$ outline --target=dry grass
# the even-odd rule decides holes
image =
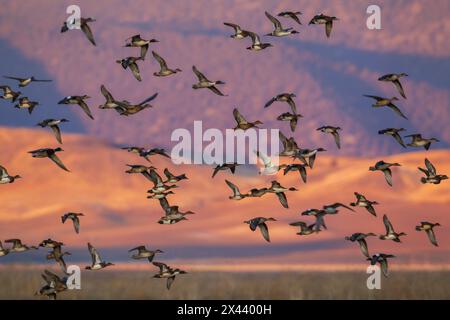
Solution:
[[[100,272],[82,272],[82,289],[65,292],[60,295],[58,299],[450,299],[450,272],[396,272],[391,274],[389,279],[382,279],[382,290],[367,290],[366,285],[366,274],[350,272],[322,273],[252,273],[248,274],[240,273],[194,273],[177,277],[170,291],[166,290],[164,279],[153,279],[151,272],[135,271],[100,271]],[[33,294],[42,284],[39,271],[28,271],[11,268],[13,269],[2,269],[0,275],[0,299],[37,299]]]

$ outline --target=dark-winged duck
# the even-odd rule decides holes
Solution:
[[[198,79],[198,83],[196,83],[191,87],[194,89],[199,89],[206,88],[210,90],[217,95],[222,96],[226,96],[215,86],[224,84],[226,83],[220,80],[214,81],[209,80],[204,74],[197,69],[195,65],[192,68],[192,69],[194,73],[197,77]]]
[[[61,148],[58,147],[54,149],[48,148],[44,148],[31,151],[27,152],[31,154],[33,158],[48,158],[54,162],[56,164],[62,169],[66,171],[71,172],[70,171],[63,163],[56,154],[56,152],[65,151]]]
[[[392,225],[387,216],[388,215],[384,215],[383,218],[383,222],[386,230],[386,234],[384,235],[380,235],[379,239],[380,238],[382,240],[392,240],[395,242],[401,242],[400,237],[402,236],[406,236],[406,233],[402,232],[399,233],[395,232],[395,231]]]
[[[68,219],[72,220],[74,229],[77,234],[79,233],[80,227],[80,222],[79,217],[85,215],[82,213],[78,213],[71,212],[67,213],[62,216],[61,217],[62,223],[64,224],[67,219]]]
[[[333,21],[335,21],[339,20],[339,19],[333,16],[328,16],[321,13],[322,14],[316,15],[310,20],[310,21],[308,25],[312,25],[310,24],[316,25],[321,24],[325,24],[325,30],[327,38],[329,38],[330,37],[333,25]]]
[[[341,129],[340,127],[327,126],[323,126],[317,129],[317,130],[322,132],[325,133],[332,134],[334,138],[336,144],[339,150],[341,147],[340,140],[340,136],[338,131],[342,130]]]
[[[275,181],[273,181],[271,182],[271,186],[268,190],[272,193],[275,193],[279,200],[281,204],[284,208],[288,208],[288,202],[286,196],[284,192],[289,191],[297,191],[299,190],[293,187],[287,188],[282,186],[279,182]]]
[[[378,205],[378,202],[368,200],[364,195],[357,193],[359,192],[354,192],[354,194],[356,197],[356,202],[350,203],[350,206],[357,207],[363,207],[371,214],[376,217],[376,212],[373,206],[374,205]]]
[[[8,249],[9,253],[18,253],[27,251],[32,250],[38,250],[38,247],[34,246],[29,246],[21,243],[23,242],[19,239],[9,239],[4,241],[6,243],[12,243],[12,247]]]
[[[409,137],[411,138],[411,142],[407,144],[407,146],[416,147],[423,147],[426,149],[424,150],[429,150],[430,147],[433,142],[440,142],[438,139],[434,138],[428,138],[430,139],[423,138],[421,134],[411,134],[413,135],[408,135],[404,137]]]
[[[231,173],[234,174],[237,166],[239,166],[239,164],[237,163],[224,163],[220,165],[218,165],[216,166],[213,171],[212,178],[214,178],[216,174],[220,171],[230,170]]]
[[[261,121],[257,120],[253,122],[248,122],[242,115],[238,110],[239,109],[235,108],[233,110],[233,114],[234,118],[237,123],[236,128],[235,126],[234,130],[240,129],[246,131],[247,129],[254,128],[258,128],[258,125],[263,124]]]
[[[80,18],[79,25],[80,23],[80,28],[92,45],[96,46],[96,43],[91,29],[88,23],[93,22],[97,21],[96,20],[92,18]],[[67,21],[65,21],[61,29],[61,33],[67,32],[67,31],[71,30],[67,24]],[[77,23],[76,22],[74,18],[71,22],[73,24]]]
[[[226,183],[231,189],[233,193],[233,195],[229,196],[229,199],[232,200],[241,200],[249,196],[247,195],[249,194],[241,194],[241,193],[238,187],[231,182],[227,180],[225,180]]]
[[[265,36],[270,36],[281,37],[293,34],[297,34],[300,33],[292,28],[283,28],[281,22],[273,16],[266,11],[265,14],[266,16],[271,22],[274,26],[274,30],[270,33]]]
[[[186,180],[189,178],[185,175],[187,174],[176,175],[172,174],[166,167],[163,172],[167,179],[162,183],[176,183],[182,180]]]
[[[232,28],[233,28],[235,33],[232,35],[230,35],[231,38],[241,40],[239,39],[244,39],[244,38],[249,36],[248,32],[244,30],[238,25],[233,23],[225,22],[224,21],[224,25],[228,26]]]
[[[416,226],[416,230],[419,231],[425,231],[430,241],[434,246],[438,246],[438,245],[435,234],[433,228],[440,225],[439,223],[421,222],[420,226]]]
[[[270,239],[268,227],[266,223],[268,221],[276,221],[276,219],[270,217],[270,218],[261,217],[257,217],[247,221],[244,221],[244,223],[248,224],[250,229],[255,232],[256,228],[259,228],[264,239],[268,242],[270,242]]]
[[[65,105],[74,104],[79,105],[86,114],[90,119],[94,120],[94,118],[91,112],[89,107],[84,100],[89,99],[90,97],[86,95],[82,95],[84,96],[68,96],[58,102],[58,104],[67,104]]]
[[[277,101],[280,102],[286,102],[290,106],[293,113],[296,114],[297,114],[297,110],[296,105],[293,99],[296,95],[292,93],[282,93],[273,97],[265,104],[264,108],[266,108],[270,106],[275,102]]]
[[[390,168],[390,167],[397,166],[402,166],[398,163],[388,163],[381,160],[382,161],[378,161],[374,166],[369,167],[369,170],[372,171],[380,171],[384,173],[385,179],[389,186],[392,186],[392,172]]]
[[[440,184],[442,180],[446,180],[449,179],[447,175],[438,174],[436,173],[436,169],[429,159],[425,159],[425,163],[426,169],[425,169],[418,167],[419,170],[427,176],[425,177],[421,177],[421,183],[426,184],[426,183],[435,184]]]
[[[302,24],[298,16],[303,14],[299,11],[284,11],[279,13],[278,12],[278,16],[288,18],[290,18],[296,22],[300,25],[302,25]]]
[[[109,266],[113,266],[114,264],[112,263],[103,261],[95,248],[89,243],[88,244],[88,249],[90,253],[92,261],[92,263],[90,266],[86,266],[85,269],[88,270],[99,270],[105,268]]]
[[[165,264],[160,262],[153,262],[153,266],[154,265],[159,268],[159,273],[155,274],[153,278],[167,278],[166,287],[169,291],[177,275],[182,274],[187,274],[187,272],[183,270],[176,268],[172,268]]]
[[[148,259],[149,262],[152,262],[156,254],[164,252],[159,249],[157,249],[153,251],[149,250],[144,246],[142,245],[129,250],[128,252],[138,251],[132,255],[131,258],[134,259]]]
[[[395,86],[402,97],[406,99],[406,95],[405,95],[403,87],[400,81],[400,78],[407,76],[409,76],[405,73],[402,73],[398,74],[387,74],[383,76],[382,76],[378,79],[379,81],[392,82]]]
[[[284,169],[284,175],[285,175],[289,172],[294,171],[298,171],[303,182],[306,183],[307,181],[307,176],[306,165],[304,164],[288,164]]]
[[[390,98],[385,98],[377,96],[371,95],[363,95],[366,97],[376,100],[375,104],[372,105],[373,108],[385,107],[389,107],[391,109],[397,114],[405,119],[408,119],[402,112],[393,102],[399,99],[395,97],[388,99]]]
[[[405,131],[405,129],[403,128],[398,128],[400,129],[394,128],[388,128],[386,129],[380,130],[379,129],[378,134],[383,135],[381,134],[393,136],[392,137],[403,147],[406,148],[406,146],[403,141],[399,133],[400,132]]]
[[[282,121],[289,121],[290,123],[290,128],[292,132],[294,132],[296,128],[298,120],[298,118],[304,117],[300,114],[293,114],[289,112],[287,112],[282,114],[277,117],[277,120]]]
[[[143,81],[142,80],[139,68],[137,61],[144,60],[142,57],[135,57],[129,56],[131,57],[127,57],[120,60],[116,60],[116,64],[117,63],[121,65],[123,69],[125,69],[129,68],[136,80],[141,81]]]
[[[9,174],[6,168],[0,165],[0,184],[5,184],[12,183],[17,179],[21,178],[21,176],[19,175],[15,175],[13,176],[9,175]]]
[[[379,263],[382,271],[385,277],[388,277],[388,258],[395,258],[395,256],[390,254],[378,253],[366,259],[369,261],[370,261],[371,265],[376,265],[374,264]]]
[[[35,101],[31,101],[28,97],[21,97],[18,102],[14,107],[20,109],[25,109],[29,111],[27,112],[31,115],[34,109],[38,104],[39,106],[39,102]]]
[[[346,240],[353,242],[357,242],[363,255],[367,257],[367,258],[371,258],[370,257],[366,240],[364,239],[370,236],[377,236],[373,233],[354,233],[350,236],[346,236],[345,239]]]
[[[150,43],[154,43],[159,42],[157,39],[153,39],[147,40],[141,38],[140,34],[137,34],[125,40],[126,41],[125,47],[140,47],[141,52],[140,53],[140,58],[145,59]]]
[[[290,226],[299,227],[300,227],[300,229],[298,233],[297,231],[297,235],[310,235],[314,233],[317,233],[321,231],[320,229],[316,228],[314,223],[309,225],[306,223],[302,221],[297,221],[299,222],[294,222],[289,224]]]
[[[3,95],[0,96],[1,99],[8,100],[10,99],[13,102],[15,102],[18,97],[20,96],[21,92],[18,91],[18,92],[13,91],[9,86],[0,86],[0,89],[3,90]]]
[[[4,76],[4,78],[15,80],[19,82],[19,87],[24,87],[28,85],[32,82],[50,82],[53,80],[43,80],[37,79],[33,76],[25,78],[14,77],[10,76]]]
[[[262,43],[259,36],[255,33],[250,31],[247,31],[247,34],[251,37],[252,41],[252,45],[246,48],[247,50],[256,51],[260,51],[273,46],[272,44],[268,43]]]
[[[59,124],[66,122],[69,122],[69,120],[62,118],[64,119],[46,119],[38,123],[37,125],[43,128],[48,127],[50,127],[52,130],[54,134],[57,141],[61,144],[62,144],[61,131],[60,132]]]
[[[159,64],[160,66],[160,70],[157,72],[153,73],[154,76],[162,77],[165,76],[169,76],[173,74],[175,74],[182,71],[180,68],[172,69],[168,68],[166,61],[157,53],[154,51],[152,51],[152,54],[155,59]]]

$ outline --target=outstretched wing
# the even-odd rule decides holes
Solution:
[[[95,248],[89,243],[88,244],[88,249],[91,255],[91,260],[92,258],[93,265],[98,264],[100,264],[102,261],[100,256]]]
[[[286,196],[283,192],[280,192],[276,193],[276,194],[280,202],[284,208],[288,208],[288,202]]]
[[[192,69],[194,73],[197,77],[200,82],[206,81],[204,82],[209,82],[209,81],[204,74],[199,71],[196,67],[195,64],[192,68]]]
[[[51,125],[50,127],[54,133],[55,136],[57,140],[61,145],[62,143],[61,134],[60,129],[58,125]]]
[[[406,94],[405,96],[404,90],[400,81],[398,80],[394,80],[393,82],[395,86],[399,92],[402,97],[406,99]]]
[[[387,233],[394,233],[394,230],[392,225],[387,216],[388,215],[384,215],[383,218],[383,222],[385,226]]]
[[[387,106],[392,109],[395,113],[406,119],[408,119],[401,111],[397,106],[392,103],[389,103]]]
[[[80,27],[83,32],[91,43],[95,46],[97,46],[96,45],[93,34],[91,30],[91,29],[87,23],[82,23]]]
[[[435,176],[436,174],[436,170],[433,164],[426,158],[425,160],[425,164],[429,172],[432,176]]]
[[[69,168],[68,170],[67,168],[59,158],[56,154],[51,154],[49,157],[53,162],[57,164],[60,168],[68,172],[70,172]]]
[[[268,228],[266,224],[266,223],[262,222],[264,223],[260,223],[258,226],[260,230],[262,235],[267,242],[270,242],[270,238]]]
[[[162,71],[163,70],[167,70],[168,68],[165,60],[158,54],[154,51],[152,51],[152,54],[153,56],[159,64]]]
[[[274,17],[271,15],[266,11],[265,14],[267,18],[271,21],[274,26],[275,30],[278,30],[276,31],[282,30],[282,26],[279,20]]]
[[[388,184],[388,185],[392,186],[392,173],[390,169],[388,168],[385,169],[381,171],[384,173],[385,179]]]
[[[237,108],[234,108],[233,113],[233,115],[236,121],[239,125],[246,124],[248,123],[245,118],[241,115]]]

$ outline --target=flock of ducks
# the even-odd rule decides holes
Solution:
[[[152,187],[147,191],[147,199],[158,200],[164,215],[158,220],[158,224],[175,224],[189,219],[185,216],[195,214],[191,211],[180,212],[179,206],[171,206],[167,199],[173,192],[179,182],[189,178],[184,174],[175,175],[165,168],[162,177],[151,163],[151,157],[157,155],[170,160],[170,157],[164,149],[132,146],[121,148],[146,160],[151,165],[128,164],[127,174],[140,174],[152,183]],[[67,289],[67,266],[64,257],[72,254],[63,250],[64,243],[49,239],[44,240],[37,246],[23,244],[20,239],[9,239],[4,241],[10,247],[4,247],[0,240],[0,256],[44,248],[51,249],[46,256],[46,260],[53,260],[61,266],[63,277],[46,269],[42,275],[45,283],[36,293],[55,300],[57,295]],[[293,162],[288,164],[274,164],[269,156],[258,150],[256,154],[262,164],[261,174],[275,174],[282,170],[285,175],[291,172],[298,173],[302,182],[307,184],[307,171],[312,170],[317,155],[327,150],[322,148],[306,149],[300,148],[293,137],[287,137],[280,132],[279,137],[284,147],[278,156],[291,158]],[[347,205],[338,202],[324,206],[320,209],[309,209],[302,212],[301,216],[313,216],[315,222],[296,221],[289,224],[298,230],[297,235],[304,236],[315,234],[327,229],[325,216],[338,214],[341,208],[354,212],[353,207],[365,208],[372,216],[377,216],[374,206],[379,203],[367,199],[364,195],[355,192],[356,201]],[[270,186],[254,188],[243,194],[234,183],[225,178],[225,182],[232,192],[228,199],[238,201],[250,198],[258,198],[274,193],[283,208],[289,208],[286,193],[298,191],[296,187],[284,187],[277,180],[273,180]],[[154,260],[157,255],[164,253],[161,249],[149,250],[143,244],[129,250],[132,259],[145,259],[159,270],[153,277],[166,279],[166,285],[169,290],[177,275],[186,274],[185,271]],[[142,81],[138,63],[145,61],[150,44],[160,42],[155,39],[145,40],[139,35],[135,35],[125,40],[125,47],[140,48],[140,56],[130,56],[116,61],[125,69],[129,69],[136,80]],[[100,91],[105,98],[105,103],[99,106],[100,109],[113,109],[123,116],[129,116],[151,107],[150,102],[157,98],[158,92],[138,104],[115,99],[105,86],[101,84]],[[379,264],[385,276],[388,276],[388,259],[396,257],[391,254],[379,253],[370,255],[366,238],[376,236],[375,232],[363,233],[358,232],[344,238],[349,241],[357,242],[363,255],[372,265]],[[299,118],[304,117],[297,112],[294,93],[281,93],[269,99],[264,108],[268,107],[277,102],[287,104],[291,110],[278,116],[277,120],[289,122],[291,131],[295,132]],[[434,138],[424,139],[421,134],[407,135],[412,139],[408,145],[404,143],[399,133],[405,131],[404,127],[379,130],[379,134],[390,135],[403,147],[423,147],[428,150],[431,144],[439,141]],[[273,45],[262,41],[258,34],[241,28],[238,24],[226,22],[223,24],[234,29],[233,39],[239,40],[249,37],[253,41],[247,49],[253,51],[260,51]],[[14,102],[18,101],[16,108],[27,109],[30,114],[39,103],[31,100],[19,91],[14,91],[10,86],[2,85],[3,94],[0,98]],[[219,80],[210,80],[194,65],[192,70],[198,81],[192,85],[192,89],[207,89],[219,96],[226,96],[218,88],[226,82]],[[65,150],[59,147],[38,149],[29,152],[33,158],[48,158],[65,171],[70,171],[56,154]],[[243,222],[253,231],[259,230],[266,241],[270,242],[268,223],[278,221],[272,217],[255,217]],[[426,176],[421,178],[421,183],[438,184],[449,178],[442,174],[437,174],[436,169],[429,159],[425,159],[425,169],[418,168]],[[266,16],[275,28],[265,36],[282,37],[300,33],[292,27],[285,28],[278,19],[266,11]],[[89,95],[74,95],[63,98],[58,104],[79,106],[90,119],[95,120],[86,101]],[[99,270],[115,265],[102,259],[95,247],[89,241],[87,245],[91,258],[91,264],[85,267],[86,270]],[[400,100],[396,97],[386,98],[373,95],[364,95],[375,100],[374,108],[387,107],[403,118],[408,119],[394,102]],[[64,119],[44,119],[36,125],[45,128],[50,128],[59,144],[63,143],[60,126],[70,120]],[[151,51],[152,55],[161,68],[152,75],[159,77],[167,77],[183,71],[178,68],[169,68],[167,63],[157,52]],[[232,112],[236,123],[235,130],[244,130],[255,128],[264,123],[258,120],[248,122],[236,107]],[[393,185],[391,168],[401,166],[399,163],[388,163],[380,160],[368,170],[383,172],[385,179],[389,186]],[[384,214],[383,221],[386,231],[379,239],[401,242],[400,238],[407,235],[403,232],[397,233],[388,217]],[[337,17],[318,14],[310,20],[309,25],[325,25],[326,36],[330,37],[334,21],[338,21]],[[402,73],[384,75],[377,80],[393,83],[400,95],[406,100],[406,95],[400,80],[408,75]],[[424,221],[415,227],[417,231],[425,231],[432,245],[439,246],[433,229],[441,224]],[[71,25],[79,22],[81,30],[92,45],[96,45],[89,23],[94,22],[93,18],[81,18],[80,21],[70,21]],[[80,218],[84,219],[84,213],[67,212],[61,218],[61,222],[71,221],[76,234],[80,234]],[[324,125],[316,130],[333,136],[337,148],[341,149],[340,126]],[[220,172],[235,174],[238,163],[222,163],[213,169],[212,178],[216,177]],[[20,175],[10,175],[5,167],[0,166],[0,184],[8,184],[16,182]],[[17,81],[20,89],[34,82],[51,82],[32,77],[24,78],[5,76],[6,79]],[[303,14],[298,11],[285,11],[279,13],[277,17],[288,18],[302,26],[299,16]],[[60,32],[64,33],[72,29],[65,21]]]

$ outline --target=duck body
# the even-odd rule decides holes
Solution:
[[[0,86],[0,90],[1,88],[3,91],[3,95],[0,96],[1,99],[10,100],[13,102],[15,102],[17,98],[21,95],[21,93],[20,91],[16,92],[12,90],[11,89],[9,86]]]
[[[436,142],[440,142],[439,140],[435,138],[431,138],[429,139],[423,138],[421,134],[412,134],[404,137],[409,137],[411,138],[411,142],[406,146],[415,147],[424,147],[425,150],[429,150],[430,147],[432,143]]]
[[[16,179],[18,179],[22,177],[19,175],[10,176],[7,170],[7,169],[0,165],[0,184],[5,184],[14,183]]]

